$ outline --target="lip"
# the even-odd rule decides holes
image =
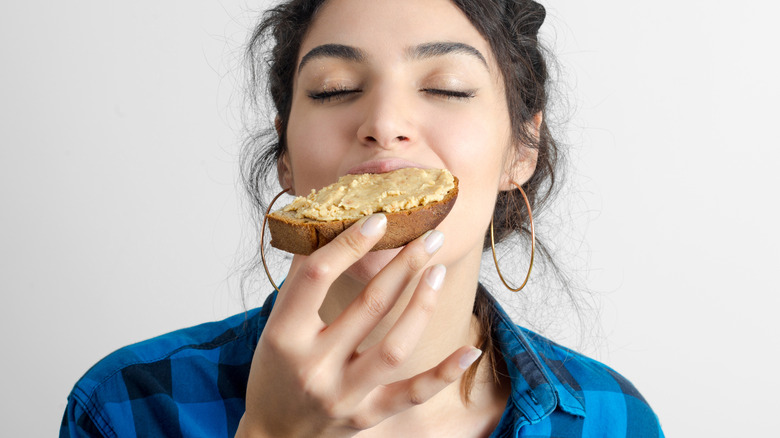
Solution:
[[[391,159],[384,159],[368,161],[360,164],[351,168],[347,172],[347,174],[379,173],[384,173],[403,168],[408,168],[412,167],[426,169],[431,167],[419,163],[397,158],[393,158]]]

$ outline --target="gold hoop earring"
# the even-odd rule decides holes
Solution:
[[[270,212],[273,205],[277,200],[280,196],[292,189],[288,188],[282,191],[275,196],[272,200],[267,209],[264,216],[261,231],[261,240],[260,245],[261,259],[267,276],[274,289],[281,294],[280,290],[273,280],[270,272],[267,265],[264,252],[264,238],[266,225],[267,221],[267,217]]]
[[[520,287],[516,288],[511,287],[504,278],[499,267],[495,249],[493,220],[491,217],[490,231],[491,245],[492,253],[496,269],[499,277],[505,286],[512,292],[517,292],[524,288],[530,277],[531,271],[533,266],[535,250],[535,236],[532,212],[530,204],[525,192],[516,182],[510,180],[510,182],[518,188],[525,202],[528,212],[530,225],[531,239],[531,251],[530,264],[525,279]]]

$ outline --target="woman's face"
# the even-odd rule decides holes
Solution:
[[[445,235],[445,245],[432,262],[450,264],[467,258],[479,264],[484,233],[489,223],[497,193],[506,182],[505,162],[510,150],[510,123],[501,75],[488,44],[460,10],[448,0],[329,0],[318,13],[302,43],[295,74],[291,112],[287,130],[288,151],[280,168],[282,183],[292,186],[296,195],[303,195],[334,182],[341,176],[350,173],[381,172],[408,166],[446,168],[460,179],[460,193],[452,212],[438,227]],[[364,280],[369,279],[396,254],[398,250],[373,252],[350,269],[349,274]]]

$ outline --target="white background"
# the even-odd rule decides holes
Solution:
[[[78,377],[100,358],[120,346],[185,326],[221,318],[243,310],[233,271],[250,236],[237,182],[241,92],[238,86],[240,51],[255,13],[264,3],[213,1],[77,1],[3,2],[0,9],[0,268],[2,343],[2,436],[56,436],[68,392]],[[777,5],[765,2],[566,0],[548,4],[549,18],[543,30],[559,59],[570,116],[567,135],[573,167],[559,217],[567,228],[561,241],[578,275],[599,303],[600,314],[593,316],[602,331],[582,349],[630,377],[657,412],[668,436],[734,437],[770,434],[780,383],[776,373],[778,290],[776,272],[780,264],[777,197],[780,156],[777,129],[779,91]]]

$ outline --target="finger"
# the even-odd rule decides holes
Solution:
[[[387,385],[378,387],[367,396],[362,407],[365,413],[366,420],[379,421],[426,402],[445,388],[458,380],[463,374],[481,355],[482,351],[474,347],[462,347],[435,367],[416,376]]]
[[[442,265],[436,265],[425,271],[411,300],[399,318],[381,342],[359,355],[350,365],[350,374],[361,377],[352,381],[353,387],[356,391],[365,394],[380,384],[387,381],[387,375],[404,362],[407,357],[411,355],[435,310],[438,296],[438,291],[442,284],[446,273],[446,268]]]
[[[398,255],[373,278],[362,292],[336,319],[326,331],[326,336],[335,339],[339,339],[338,347],[343,355],[350,356],[394,305],[402,293],[408,286],[410,282],[429,261],[443,243],[445,237],[439,230],[431,230],[405,247]]]
[[[287,315],[290,322],[296,324],[309,319],[311,315],[316,315],[332,282],[349,267],[366,254],[379,241],[386,231],[387,219],[384,214],[374,214],[360,220],[338,235],[335,239],[302,260],[285,281],[275,307],[279,310],[274,313]],[[301,319],[302,314],[308,316]]]

